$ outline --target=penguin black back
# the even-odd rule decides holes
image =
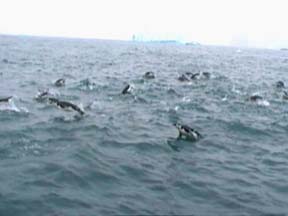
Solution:
[[[10,97],[2,98],[1,97],[0,102],[9,102],[9,100],[14,96],[8,96]]]
[[[192,81],[194,79],[198,79],[196,78],[201,74],[199,73],[194,73],[196,74],[192,74],[191,77]]]
[[[250,98],[250,101],[255,101],[264,99],[262,98],[264,97],[257,95],[252,95],[254,96],[250,96],[249,100]]]
[[[54,82],[55,86],[60,87],[64,86],[65,84],[65,79],[63,78],[59,78],[61,79],[56,80],[55,84]]]
[[[280,89],[283,88],[285,88],[285,85],[283,81],[277,81],[276,83],[276,87]]]
[[[128,86],[127,84],[123,90],[122,89],[122,94],[126,94],[130,93],[131,87],[131,86],[129,83]]]
[[[50,103],[52,103],[56,104],[59,108],[63,109],[70,108],[76,111],[80,114],[83,115],[85,114],[83,110],[82,110],[76,105],[70,102],[65,101],[61,101],[55,98],[50,98],[48,99]]]

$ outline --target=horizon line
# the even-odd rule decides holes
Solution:
[[[6,33],[1,33],[0,31],[0,37],[6,36],[15,37],[25,37],[46,38],[57,39],[86,40],[93,40],[114,41],[132,42],[141,43],[150,43],[164,41],[172,41],[179,42],[175,44],[179,44],[184,45],[190,43],[195,43],[200,44],[195,46],[213,46],[237,48],[248,49],[260,49],[279,50],[287,48],[285,47],[273,47],[275,48],[267,47],[260,47],[248,45],[244,46],[239,45],[223,44],[218,44],[200,43],[196,41],[192,41],[182,42],[176,39],[167,39],[147,40],[133,40],[133,35],[135,34],[132,34],[130,39],[125,39],[105,38],[100,38],[89,36],[85,37],[77,36],[70,36],[64,35],[66,36],[58,35],[50,35],[34,34]]]

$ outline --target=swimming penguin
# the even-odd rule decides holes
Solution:
[[[196,74],[192,74],[190,78],[193,80],[198,79],[200,75],[200,73],[194,73]]]
[[[55,98],[51,98],[52,97],[48,98],[48,99],[51,104],[55,104],[58,107],[64,110],[71,110],[71,109],[78,112],[79,114],[83,115],[85,114],[83,110],[82,110],[76,105],[69,102],[63,101],[61,101]]]
[[[182,125],[178,123],[174,124],[174,126],[178,129],[179,133],[179,136],[177,137],[181,138],[184,137],[188,139],[195,140],[199,140],[197,139],[201,138],[201,134],[199,132],[192,128],[186,125]]]
[[[42,98],[48,95],[49,94],[49,90],[44,90],[46,91],[39,92],[39,95],[38,93],[37,97]]]
[[[129,83],[128,85],[126,85],[124,89],[123,89],[121,93],[124,94],[130,94],[133,88]]]
[[[14,96],[8,96],[10,97],[2,98],[0,100],[1,103],[9,102],[12,98]]]
[[[247,99],[247,100],[257,104],[257,105],[264,106],[270,106],[270,105],[269,101],[265,100],[262,96],[256,94],[251,96]]]
[[[64,86],[65,84],[65,79],[63,78],[59,78],[61,79],[56,80],[54,84],[55,86],[60,87]]]
[[[250,96],[248,100],[252,101],[256,101],[263,100],[263,97],[258,95],[254,95]]]
[[[149,71],[145,73],[143,77],[147,79],[154,79],[155,78],[155,74],[151,71]]]
[[[193,73],[191,72],[185,72],[185,75],[189,77],[193,75]]]
[[[285,85],[283,81],[277,81],[276,83],[276,87],[280,89],[285,88]]]
[[[190,81],[190,79],[184,74],[183,74],[177,78],[179,79],[178,80],[182,82],[186,81]]]
[[[208,72],[203,72],[202,74],[204,78],[209,79],[211,76],[212,75]]]
[[[46,100],[50,93],[48,88],[47,90],[42,90],[44,91],[40,90],[39,91],[35,97],[33,98],[36,100],[40,102],[41,101],[42,101]]]

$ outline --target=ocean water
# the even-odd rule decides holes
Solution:
[[[0,36],[0,98],[14,96],[10,103],[0,103],[0,216],[41,215],[55,216],[70,215],[218,215],[286,215],[288,211],[288,102],[282,99],[283,92],[274,86],[279,79],[288,85],[288,52],[275,50],[246,49],[206,46],[188,46],[177,44],[166,44],[96,40]],[[66,112],[48,103],[35,100],[36,93],[46,89],[56,98],[74,103],[85,109],[85,115],[81,118],[74,112]],[[198,130],[204,136],[195,142],[177,138],[178,131],[173,125],[176,121],[185,124]],[[178,76],[186,72],[209,72],[212,76],[208,79],[202,78],[188,82],[177,81]],[[130,95],[120,95],[121,91],[129,82],[134,88]],[[260,94],[265,99],[260,103],[247,100],[253,94]],[[65,87],[56,87],[52,84],[59,78],[66,78]],[[154,71],[156,78],[149,80],[142,78],[146,71]]]

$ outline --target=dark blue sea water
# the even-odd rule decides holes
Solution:
[[[224,47],[188,46],[177,44],[165,44],[91,40],[0,36],[0,98],[14,96],[10,103],[0,103],[0,216],[32,215],[67,216],[76,215],[214,215],[287,215],[288,208],[288,102],[282,98],[283,92],[274,86],[279,79],[288,85],[288,52],[275,50],[241,49]],[[48,103],[35,100],[36,93],[46,89],[57,99],[72,102],[85,110],[85,115],[80,117],[74,112],[66,112]],[[176,122],[186,124],[198,130],[204,137],[194,143],[184,139],[177,139],[178,130],[172,125]],[[186,72],[211,72],[211,77],[207,79],[202,78],[188,82],[177,81],[178,76]],[[131,94],[121,96],[121,90],[129,83],[135,86]],[[260,103],[247,100],[253,94],[261,95],[264,99]],[[156,79],[147,80],[142,77],[146,71],[154,71]],[[52,84],[59,78],[66,78],[65,87],[57,87]]]

